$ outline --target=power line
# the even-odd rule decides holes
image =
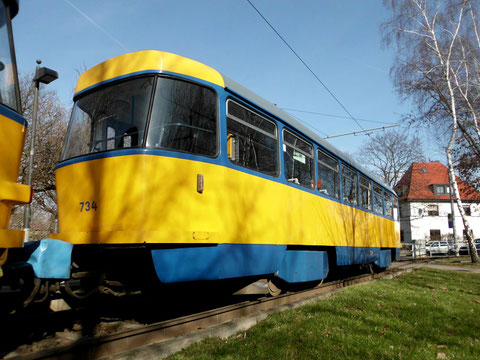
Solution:
[[[290,111],[305,113],[319,115],[329,117],[347,119],[352,119],[349,117],[342,116],[336,115],[323,113],[317,112],[308,111],[295,109],[286,108],[282,108],[283,110]],[[357,120],[361,121],[374,123],[385,124],[389,125],[393,123],[378,121],[370,120],[366,119],[356,118]]]
[[[88,21],[91,23],[101,31],[124,50],[128,50],[126,46],[101,26],[97,23],[90,17],[73,4],[70,0],[63,0],[69,5],[77,12]]]
[[[350,135],[354,135],[355,136],[358,134],[366,132],[368,133],[364,135],[370,136],[371,134],[371,132],[378,130],[385,130],[386,128],[397,127],[395,126],[400,126],[400,124],[391,124],[391,125],[373,128],[360,131],[346,133],[329,136],[328,136],[323,139],[326,139],[344,136]]]
[[[325,84],[306,63],[288,43],[280,34],[270,23],[262,14],[253,4],[250,0],[246,0],[258,14],[269,26],[293,53],[302,63],[326,90],[343,109],[350,117],[351,119],[355,121],[358,126],[363,130],[364,130],[363,126],[358,122],[348,110]]]
[[[287,113],[296,119],[297,120],[301,122],[315,130],[322,134],[326,137],[329,137],[329,135],[318,129],[309,124],[303,120],[290,113]]]

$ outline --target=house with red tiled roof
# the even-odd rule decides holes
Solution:
[[[447,167],[439,162],[431,162],[427,163],[413,163],[394,188],[399,197],[402,242],[423,243],[434,240],[454,240],[451,217],[452,210],[448,171]],[[480,194],[456,176],[460,194],[467,217],[474,234],[474,238],[480,237]],[[456,230],[455,237],[456,242],[462,242],[465,238],[464,226],[454,196],[453,211]]]

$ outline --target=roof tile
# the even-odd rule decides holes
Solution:
[[[413,163],[397,184],[396,188],[407,186],[407,191],[402,195],[401,199],[434,200],[450,200],[450,195],[435,195],[433,189],[433,185],[448,185],[449,183],[448,169],[445,165],[439,162],[422,163],[418,162]],[[471,187],[456,176],[456,178],[462,200],[480,200],[480,194]]]

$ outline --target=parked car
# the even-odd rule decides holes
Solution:
[[[468,243],[462,243],[459,248],[459,255],[469,255],[470,253]]]
[[[447,255],[449,252],[449,246],[447,241],[435,241],[428,243],[425,248],[427,256],[438,255],[438,254]]]
[[[468,243],[464,243],[460,246],[459,250],[459,254],[462,255],[469,255],[470,253],[469,247]],[[480,238],[474,240],[474,244],[476,248],[478,254],[480,255]]]

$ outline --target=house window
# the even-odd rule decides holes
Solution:
[[[469,205],[465,206],[463,206],[464,211],[466,216],[471,216],[471,210]]]
[[[430,230],[430,241],[441,240],[441,231],[437,229],[433,230]]]
[[[430,216],[439,216],[439,214],[438,205],[428,205],[427,209],[429,217]]]
[[[434,185],[434,193],[435,195],[442,196],[449,195],[450,191],[450,189],[449,185]]]

